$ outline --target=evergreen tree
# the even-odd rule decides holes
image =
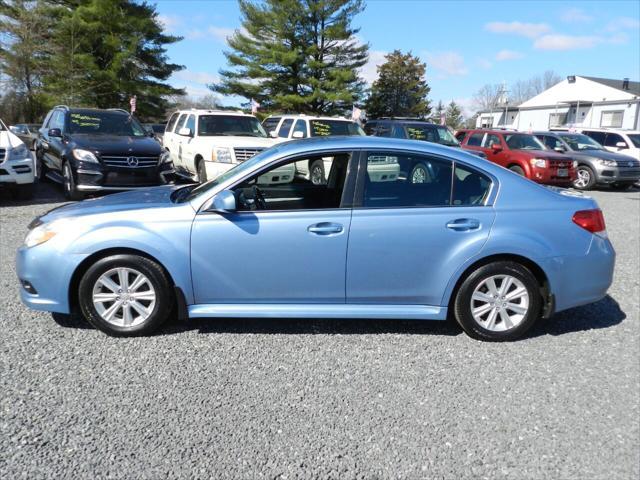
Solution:
[[[426,64],[421,62],[419,58],[410,53],[404,54],[398,49],[385,56],[386,62],[378,67],[379,78],[372,85],[370,95],[366,102],[365,108],[370,119],[384,116],[397,117],[427,117],[431,110],[427,97],[430,89],[425,79]]]
[[[442,116],[442,115],[445,111],[445,107],[441,100],[439,100],[438,103],[435,108],[432,112],[431,120],[435,123],[440,124]]]
[[[460,107],[452,100],[448,106],[445,113],[446,117],[446,125],[455,130],[456,130],[462,126],[464,122],[464,119]]]
[[[58,2],[64,13],[55,30],[54,45],[50,72],[47,78],[47,89],[56,96],[59,102],[103,108],[117,107],[128,109],[130,96],[137,95],[137,114],[143,118],[162,118],[168,105],[167,96],[183,94],[182,90],[171,87],[166,81],[171,75],[184,67],[169,62],[166,53],[166,45],[179,41],[180,37],[165,35],[154,6],[132,0],[67,0]]]
[[[266,0],[259,2],[252,0],[240,0],[239,4],[241,12],[243,30],[237,31],[228,41],[230,49],[225,55],[231,68],[221,71],[221,83],[209,86],[213,91],[257,100],[264,110],[292,111],[320,114],[334,114],[347,112],[362,94],[364,84],[357,72],[367,61],[368,45],[359,45],[355,36],[359,29],[352,27],[353,18],[364,9],[363,0]]]
[[[50,57],[51,33],[55,19],[55,9],[43,0],[22,0],[0,1],[0,61],[0,73],[5,77],[8,88],[4,89],[2,103],[3,113],[9,115],[14,122],[20,121],[33,122],[39,119],[47,109],[47,100],[42,90],[42,82]]]

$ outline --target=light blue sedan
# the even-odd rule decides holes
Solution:
[[[453,317],[470,336],[486,340],[510,340],[521,336],[542,316],[602,299],[612,281],[615,253],[607,237],[602,214],[594,199],[541,186],[487,161],[461,151],[425,142],[369,137],[333,137],[291,142],[267,150],[215,179],[199,186],[171,186],[133,191],[63,206],[35,220],[16,258],[23,302],[32,309],[66,313],[78,310],[97,328],[112,335],[149,334],[171,317],[375,318],[441,320]],[[272,171],[295,162],[312,163],[320,159],[331,166],[322,185],[302,179],[275,181]]]

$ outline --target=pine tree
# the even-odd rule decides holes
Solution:
[[[439,124],[440,124],[442,116],[442,115],[445,111],[445,107],[441,100],[439,100],[438,103],[435,108],[432,112],[431,118],[432,122]]]
[[[445,114],[446,116],[446,125],[455,130],[456,130],[462,126],[464,122],[464,118],[461,111],[460,107],[452,100],[447,107]]]
[[[169,63],[165,46],[180,41],[180,37],[165,35],[154,6],[132,0],[66,0],[61,8],[64,12],[56,28],[54,39],[55,49],[53,53],[50,73],[47,77],[47,88],[60,102],[102,108],[118,107],[128,109],[130,96],[137,95],[137,114],[143,118],[162,118],[168,105],[167,96],[183,94],[182,90],[171,87],[166,81],[173,73],[184,67]]]
[[[13,1],[0,1],[0,70],[3,76],[7,78],[8,88],[4,88],[2,105],[5,121],[9,121],[7,114],[15,121],[33,122],[39,119],[47,109],[47,99],[43,93],[42,82],[50,57],[51,33],[55,19],[55,10],[44,0],[15,0]]]
[[[409,53],[404,54],[398,49],[385,56],[386,62],[378,67],[379,78],[372,85],[370,95],[366,102],[365,107],[369,118],[376,118],[385,116],[394,117],[418,117],[423,118],[429,115],[431,108],[427,97],[430,89],[425,79],[426,64],[421,62],[419,58]]]
[[[355,36],[359,30],[351,26],[354,17],[364,9],[363,0],[267,0],[260,2],[253,0],[239,0],[243,30],[237,31],[228,41],[230,50],[224,53],[231,68],[220,71],[221,83],[209,86],[215,92],[258,100],[264,110],[292,111],[320,114],[334,114],[347,112],[362,94],[364,83],[358,76],[358,69],[366,63],[368,54],[368,45],[360,45]]]

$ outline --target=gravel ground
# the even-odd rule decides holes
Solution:
[[[514,343],[494,344],[473,341],[452,325],[436,322],[379,321],[213,320],[171,324],[158,336],[120,340],[105,336],[78,319],[29,311],[20,304],[13,255],[23,239],[28,221],[62,201],[57,189],[44,183],[34,201],[20,205],[0,196],[0,361],[0,478],[444,478],[637,479],[640,475],[640,343],[639,314],[640,192],[593,192],[605,213],[609,233],[618,253],[615,280],[608,297],[598,303],[564,312],[536,327],[526,339]]]

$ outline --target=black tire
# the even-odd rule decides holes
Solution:
[[[167,319],[175,303],[170,281],[161,266],[149,259],[140,256],[128,254],[120,254],[103,258],[94,263],[83,275],[78,288],[78,302],[81,311],[86,320],[96,328],[112,336],[130,336],[147,335],[157,330]],[[140,324],[132,326],[118,326],[103,319],[96,309],[93,303],[93,287],[101,276],[110,269],[124,267],[134,269],[147,277],[151,283],[156,293],[155,305],[149,317]]]
[[[595,186],[596,182],[596,176],[593,170],[589,166],[585,165],[579,165],[576,170],[576,180],[572,182],[573,187],[579,190],[590,190]],[[586,183],[580,181],[581,175],[586,179]]]
[[[312,162],[309,166],[309,178],[312,184],[317,185],[322,185],[326,184],[326,180],[324,168],[324,162],[320,159]]]
[[[63,184],[64,196],[69,200],[78,201],[84,199],[84,194],[78,190],[72,170],[70,165],[68,162],[64,162],[63,167]]]
[[[507,341],[514,340],[522,336],[540,317],[543,301],[538,281],[529,269],[518,263],[510,261],[500,261],[481,266],[467,276],[458,290],[454,302],[454,313],[456,320],[465,332],[471,337],[479,340],[490,341]],[[472,306],[471,298],[476,288],[485,280],[495,275],[508,275],[522,282],[529,296],[529,305],[523,319],[513,328],[502,331],[494,331],[486,329],[478,322],[474,318],[471,310]]]
[[[509,167],[509,170],[521,176],[525,176],[525,172],[524,171],[520,166],[516,165],[513,165]]]
[[[17,199],[22,200],[28,200],[33,198],[34,194],[34,183],[21,185],[14,187],[14,194]]]
[[[197,158],[199,159],[196,159],[197,165],[196,169],[197,167],[198,182],[200,183],[204,183],[207,181],[207,177],[205,161],[201,158]]]
[[[39,155],[38,150],[35,150],[34,155],[35,159],[34,163],[35,169],[35,174],[38,182],[42,182],[47,178],[46,175],[48,170],[42,159],[41,155]]]

